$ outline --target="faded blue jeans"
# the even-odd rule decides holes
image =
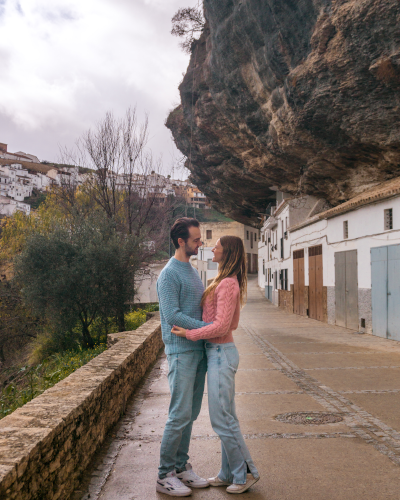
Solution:
[[[170,471],[184,469],[189,457],[188,453],[193,423],[198,417],[201,407],[207,369],[207,358],[204,350],[194,350],[181,353],[167,355],[169,368],[168,379],[171,395],[168,418],[164,431],[161,445],[160,456],[159,477],[164,478]]]
[[[207,379],[208,387],[208,401],[210,417],[213,430],[217,433],[221,440],[222,465],[218,477],[223,481],[238,484],[245,484],[248,469],[255,478],[260,477],[253,462],[241,432],[235,409],[235,376],[239,363],[239,353],[234,343],[217,344],[205,342],[208,369]]]

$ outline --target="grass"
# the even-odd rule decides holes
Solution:
[[[33,366],[22,366],[11,382],[5,388],[0,391],[0,419],[10,414],[18,408],[22,406],[62,380],[79,368],[103,352],[107,347],[105,343],[101,343],[92,349],[87,349],[79,348],[51,355],[41,363]],[[126,331],[134,330],[146,322],[146,313],[153,311],[158,310],[158,304],[146,308],[145,310],[140,309],[128,313],[125,318]]]

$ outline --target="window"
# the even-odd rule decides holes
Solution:
[[[213,262],[212,259],[208,259],[207,262],[207,269],[210,270],[216,270],[218,268],[218,264],[217,262]]]
[[[263,260],[263,275],[265,275],[265,260]]]
[[[253,233],[252,231],[250,237],[251,235],[251,250],[253,247]]]
[[[393,229],[393,216],[392,209],[385,209],[384,212],[384,228],[385,230],[389,230]]]
[[[247,231],[247,240],[249,240],[249,231]]]
[[[264,244],[265,240],[265,237],[263,233],[262,237],[262,241]]]
[[[283,269],[280,271],[280,275],[281,289],[284,290],[288,290],[288,269]]]
[[[344,221],[343,224],[343,237],[344,239],[348,239],[349,235],[348,230],[348,221]]]
[[[212,239],[212,230],[207,230],[206,233],[206,239]]]

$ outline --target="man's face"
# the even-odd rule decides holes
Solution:
[[[201,245],[202,247],[201,234],[200,229],[196,227],[190,227],[189,230],[189,237],[185,244],[185,250],[186,256],[190,257],[190,256],[199,254],[198,253],[198,249]]]

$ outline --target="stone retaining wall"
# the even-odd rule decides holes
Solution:
[[[108,349],[59,383],[0,421],[0,500],[47,500],[68,499],[78,485],[81,476],[110,429],[118,420],[124,411],[127,400],[163,346],[160,326],[159,313],[154,313],[154,317],[136,330],[109,336]]]

